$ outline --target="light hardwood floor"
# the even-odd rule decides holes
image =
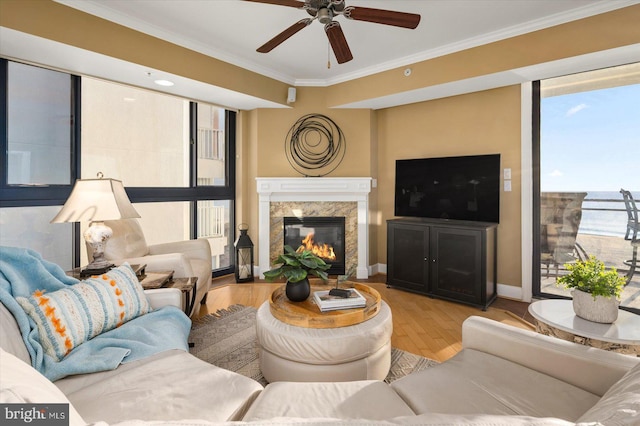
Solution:
[[[532,325],[511,312],[491,306],[484,313],[481,309],[461,304],[437,299],[397,289],[389,289],[384,283],[384,276],[362,281],[379,291],[383,300],[387,302],[392,310],[394,327],[391,346],[439,361],[445,361],[461,350],[461,326],[463,321],[470,316],[475,315],[481,316],[522,328],[533,329]],[[237,284],[228,280],[214,281],[213,288],[209,293],[206,305],[202,306],[199,315],[205,315],[235,304],[258,307],[268,299],[272,291],[283,284],[262,282]],[[376,278],[383,282],[373,282]]]

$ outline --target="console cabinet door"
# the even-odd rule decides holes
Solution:
[[[482,232],[477,230],[471,230],[456,228],[449,228],[431,227],[431,272],[430,293],[446,298],[479,305],[483,304],[483,278],[484,274],[482,256]]]
[[[427,293],[427,285],[429,278],[429,227],[404,224],[400,223],[388,223],[387,250],[388,259],[387,272],[387,284],[423,293]]]

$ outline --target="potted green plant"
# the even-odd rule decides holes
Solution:
[[[558,283],[568,289],[572,289],[574,311],[577,316],[590,321],[602,323],[612,323],[617,319],[620,294],[625,284],[625,279],[619,276],[615,268],[607,269],[602,261],[598,260],[595,256],[591,256],[586,260],[564,265],[570,273],[559,278]]]
[[[287,280],[285,292],[288,299],[295,302],[304,301],[310,296],[310,287],[308,276],[313,275],[327,281],[328,275],[325,271],[331,267],[325,261],[310,251],[302,248],[295,250],[286,244],[284,254],[279,255],[275,263],[281,265],[264,273],[266,281],[271,281],[283,277]]]

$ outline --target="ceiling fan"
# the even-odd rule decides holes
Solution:
[[[253,2],[292,7],[305,10],[313,18],[306,18],[299,21],[289,27],[258,48],[257,52],[264,53],[269,52],[317,19],[321,23],[325,25],[325,31],[333,51],[339,64],[352,60],[353,56],[339,22],[333,20],[334,16],[341,15],[349,19],[388,25],[410,29],[414,29],[418,26],[421,17],[417,14],[354,6],[346,6],[344,0],[244,0]]]

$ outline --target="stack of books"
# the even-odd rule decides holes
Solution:
[[[351,288],[349,297],[343,297],[330,295],[328,290],[324,291],[315,291],[313,295],[314,300],[321,312],[336,310],[359,308],[362,308],[366,306],[366,299],[355,289]]]

